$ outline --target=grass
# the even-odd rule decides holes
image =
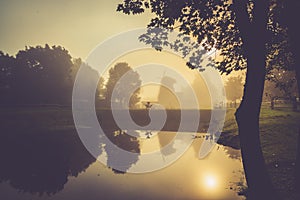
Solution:
[[[293,188],[294,180],[295,161],[296,155],[297,145],[298,129],[300,117],[300,112],[295,112],[289,107],[276,108],[272,111],[267,105],[263,105],[261,110],[260,121],[260,136],[262,148],[267,167],[274,185],[284,199],[299,199],[299,197],[297,198]],[[238,129],[234,117],[235,109],[228,109],[226,119],[224,126],[223,132],[218,142],[224,145],[233,147],[234,148],[239,148]]]
[[[230,108],[229,108],[226,113],[226,116],[222,134],[220,136],[218,143],[226,146],[229,146],[235,149],[240,149],[240,145],[239,141],[237,124],[235,118],[234,114],[236,109]]]
[[[70,107],[24,107],[18,108],[20,107],[15,107],[5,108],[0,108],[1,130],[10,130],[21,129],[29,131],[43,131],[68,130],[75,130],[71,109]]]

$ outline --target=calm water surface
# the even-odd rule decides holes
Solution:
[[[198,155],[200,146],[204,139],[201,134],[195,139],[190,147],[179,159],[169,166],[154,172],[137,174],[127,173],[120,173],[109,168],[93,158],[82,146],[79,139],[71,137],[66,132],[64,136],[54,136],[52,135],[45,139],[46,132],[43,138],[27,139],[21,138],[14,148],[8,143],[16,140],[11,136],[7,136],[1,143],[2,153],[1,168],[0,199],[5,200],[16,199],[25,200],[34,199],[41,200],[46,199],[53,200],[70,199],[77,200],[88,199],[92,200],[107,199],[153,199],[157,200],[178,199],[197,199],[201,200],[214,199],[244,199],[244,197],[237,195],[238,184],[244,183],[244,176],[241,161],[240,152],[231,148],[220,145],[216,145],[211,153],[206,158],[199,160]],[[141,154],[155,151],[170,142],[174,138],[175,132],[161,132],[148,138],[144,138],[139,140]],[[168,153],[162,152],[161,159],[168,158]],[[138,166],[138,160],[129,167],[132,168]],[[105,153],[99,156],[106,157]],[[60,143],[56,137],[60,137]]]

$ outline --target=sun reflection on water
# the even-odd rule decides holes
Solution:
[[[206,187],[206,188],[211,189],[215,189],[217,186],[217,180],[215,176],[211,175],[207,175],[204,179],[204,183]]]

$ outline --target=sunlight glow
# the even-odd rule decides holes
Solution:
[[[205,180],[205,186],[206,184],[207,188],[211,188],[211,189],[216,187],[217,183],[216,178],[213,176],[209,175],[205,177],[204,182]]]

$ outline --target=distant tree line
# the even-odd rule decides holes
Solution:
[[[119,63],[110,70],[108,79],[105,84],[105,78],[99,76],[98,72],[86,64],[79,58],[73,58],[67,50],[60,46],[50,46],[46,44],[44,47],[40,46],[32,47],[25,47],[25,50],[21,50],[14,56],[6,54],[0,51],[0,105],[39,105],[48,104],[71,105],[73,85],[78,71],[80,67],[86,67],[88,72],[88,76],[97,76],[97,80],[99,77],[98,87],[95,96],[96,104],[102,106],[109,107],[111,100],[111,93],[120,77],[128,71],[131,71],[132,83],[123,86],[124,90],[131,85],[140,85],[141,83],[139,76],[136,72],[133,71],[127,63]],[[139,89],[132,96],[130,100],[130,107],[133,107],[139,100]],[[89,78],[87,78],[84,84],[92,84]]]
[[[270,108],[274,110],[276,100],[280,100],[280,99],[288,102],[292,102],[293,110],[297,111],[297,99],[298,93],[297,82],[294,71],[290,71],[283,69],[273,69],[271,73],[266,77],[264,92],[265,95],[263,100],[271,102],[270,103]]]
[[[279,99],[285,100],[287,102],[291,102],[294,110],[297,110],[297,84],[294,71],[274,68],[266,77],[264,88],[264,94],[263,101],[270,102],[270,108],[274,110],[275,101]],[[230,76],[225,83],[226,97],[229,102],[228,107],[237,107],[237,101],[241,101],[242,96],[243,92],[243,88],[244,82],[242,76]]]
[[[229,107],[237,107],[237,100],[240,101],[242,97],[243,91],[243,80],[242,76],[231,76],[233,77],[229,77],[225,84],[226,95],[227,99],[229,102]]]

